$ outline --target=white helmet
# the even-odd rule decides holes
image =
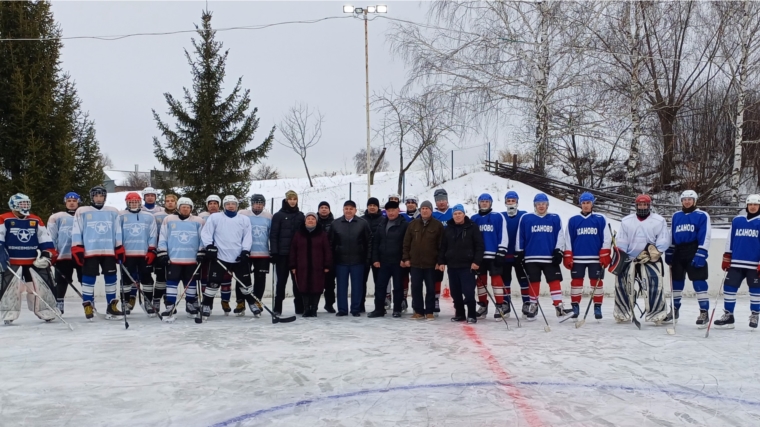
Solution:
[[[388,200],[394,198],[399,201],[401,200],[401,199],[400,195],[396,194],[391,194],[388,196]]]
[[[216,201],[220,206],[221,204],[221,200],[219,196],[214,194],[213,194],[211,195],[210,195],[206,198],[205,203],[207,206],[210,201]]]
[[[752,204],[760,204],[760,194],[752,194],[747,197],[746,202],[747,205]]]
[[[144,200],[145,195],[152,194],[156,196],[157,196],[157,191],[152,187],[145,187],[142,192],[143,198]]]
[[[405,199],[405,203],[411,203],[418,204],[418,198],[415,196],[407,196]]]
[[[30,198],[26,195],[22,193],[18,193],[11,196],[8,203],[10,210],[18,212],[27,217],[30,213],[31,206],[31,202]]]
[[[239,204],[238,199],[233,195],[228,195],[224,197],[222,205],[224,206],[225,205],[230,202],[234,202],[237,206]]]
[[[698,198],[698,196],[696,192],[692,190],[686,190],[681,193],[680,198],[681,201],[686,198],[692,198],[696,204],[696,202]]]
[[[182,206],[183,205],[188,205],[192,208],[191,209],[195,206],[194,205],[191,199],[187,197],[181,197],[177,202],[177,206],[178,208]]]

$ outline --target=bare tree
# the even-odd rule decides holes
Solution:
[[[136,189],[142,189],[150,185],[149,174],[142,173],[135,171],[131,171],[128,175],[124,183],[125,186],[130,187]]]
[[[370,173],[387,171],[389,167],[389,163],[385,157],[384,148],[380,147],[371,147],[370,157],[371,165],[373,168]],[[362,174],[367,172],[368,168],[366,164],[367,158],[366,148],[361,148],[353,157],[356,174]]]
[[[266,164],[262,163],[256,171],[251,174],[251,179],[259,181],[262,180],[275,180],[280,178],[280,173],[277,168]]]
[[[306,161],[307,150],[317,144],[320,140],[322,136],[322,125],[324,118],[319,110],[313,110],[306,104],[299,103],[289,109],[288,113],[284,116],[279,125],[279,129],[282,134],[283,141],[277,140],[281,145],[291,148],[301,159],[304,165],[311,188],[313,186],[312,181]]]
[[[101,164],[102,164],[104,170],[109,170],[114,168],[114,165],[112,159],[105,153],[101,152],[99,155],[99,159]]]

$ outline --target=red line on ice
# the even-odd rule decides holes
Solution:
[[[511,384],[512,378],[509,372],[504,369],[492,353],[482,342],[474,328],[468,325],[463,326],[466,335],[472,342],[476,344],[481,355],[485,360],[491,370],[505,389],[508,395],[514,400],[515,404],[530,427],[542,427],[543,423],[538,415],[528,401],[522,394],[518,387]]]

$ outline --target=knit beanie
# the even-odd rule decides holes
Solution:
[[[428,208],[432,210],[433,209],[433,205],[432,204],[429,200],[424,200],[420,206],[420,210],[422,208]]]
[[[293,198],[298,199],[298,196],[296,192],[292,190],[288,190],[285,194],[285,198],[288,199],[289,199]]]
[[[389,201],[385,204],[384,209],[388,210],[389,209],[398,209],[399,207],[399,203],[395,201]]]
[[[466,212],[464,207],[462,204],[458,204],[453,207],[453,212],[461,211],[461,212],[466,214]]]
[[[327,206],[329,210],[331,208],[329,203],[327,201],[323,201],[319,203],[318,208],[318,209],[322,207],[323,206]]]
[[[367,206],[371,205],[380,206],[379,200],[378,199],[374,197],[370,197],[367,202]]]

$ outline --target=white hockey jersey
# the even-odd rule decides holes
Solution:
[[[646,248],[647,244],[654,244],[659,251],[664,253],[670,245],[671,240],[666,221],[662,216],[651,212],[648,217],[642,221],[634,214],[628,215],[621,220],[621,227],[616,237],[616,245],[631,257],[636,257]]]
[[[212,244],[218,248],[218,259],[227,262],[235,262],[243,250],[250,251],[252,244],[252,229],[250,220],[246,216],[238,214],[230,218],[225,213],[219,212],[209,216],[201,232],[201,237],[204,248]]]

